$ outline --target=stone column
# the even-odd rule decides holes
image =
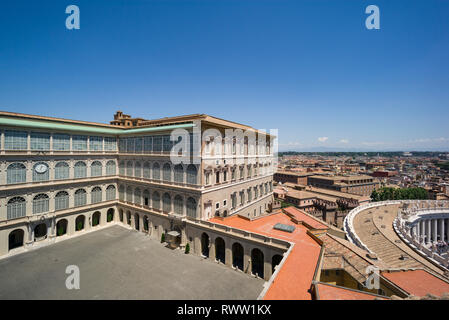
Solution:
[[[446,241],[449,241],[449,219],[444,219],[447,225],[446,226]]]
[[[440,223],[440,240],[443,241],[445,240],[445,227],[444,223],[445,223],[444,219],[439,219]]]
[[[426,233],[427,237],[426,242],[427,244],[431,242],[431,221],[429,218],[427,221],[427,228]]]
[[[437,236],[438,232],[437,234],[438,223],[438,219],[433,219],[433,240],[434,242],[437,241]]]
[[[420,226],[420,222],[418,221],[416,224],[415,228],[416,230],[416,236],[419,240],[419,238],[421,234]]]

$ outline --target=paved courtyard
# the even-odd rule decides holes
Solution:
[[[256,299],[263,288],[263,280],[256,279],[227,267],[199,257],[192,254],[186,255],[180,250],[171,250],[141,233],[116,226],[108,228],[14,256],[0,261],[0,299]],[[67,265],[77,265],[80,270],[80,290],[68,290],[64,284],[68,276],[65,272]]]

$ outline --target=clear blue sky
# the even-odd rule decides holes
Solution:
[[[0,110],[11,111],[108,123],[118,108],[133,116],[151,118],[196,113],[205,113],[265,129],[278,128],[280,150],[324,147],[380,150],[397,149],[449,149],[449,1],[350,0],[268,1],[140,1],[136,0],[84,1],[9,1],[0,2]],[[74,3],[80,7],[81,30],[65,29],[65,7]],[[375,3],[380,9],[380,30],[366,30],[365,25],[365,7]]]

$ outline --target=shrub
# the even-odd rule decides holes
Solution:
[[[161,243],[165,242],[165,235],[163,232],[161,238]]]
[[[190,245],[191,244],[187,243],[185,249],[185,254],[189,254],[190,249]]]

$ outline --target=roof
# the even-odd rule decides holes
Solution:
[[[429,293],[439,296],[443,295],[443,293],[449,293],[449,283],[437,277],[426,271],[421,269],[415,270],[407,270],[389,271],[385,271],[381,272],[381,275],[405,291],[412,295],[419,296],[424,296]]]
[[[326,283],[318,282],[314,284],[317,299],[320,300],[373,300],[375,299],[388,300],[390,298],[367,292],[346,288]]]
[[[294,207],[286,207],[288,208],[283,208],[283,211],[288,214],[292,216],[297,220],[304,223],[314,229],[328,229],[329,227],[323,223],[319,221],[306,214],[300,210]]]
[[[265,300],[311,300],[311,295],[308,291],[311,285],[316,267],[320,254],[321,247],[311,236],[307,234],[307,228],[303,225],[294,223],[286,214],[281,212],[270,215],[253,220],[249,220],[237,215],[231,216],[223,219],[213,218],[208,221],[215,223],[225,225],[276,238],[295,243],[292,249],[271,285],[268,289],[264,297]],[[291,233],[274,229],[273,226],[277,223],[295,226],[295,230]]]

